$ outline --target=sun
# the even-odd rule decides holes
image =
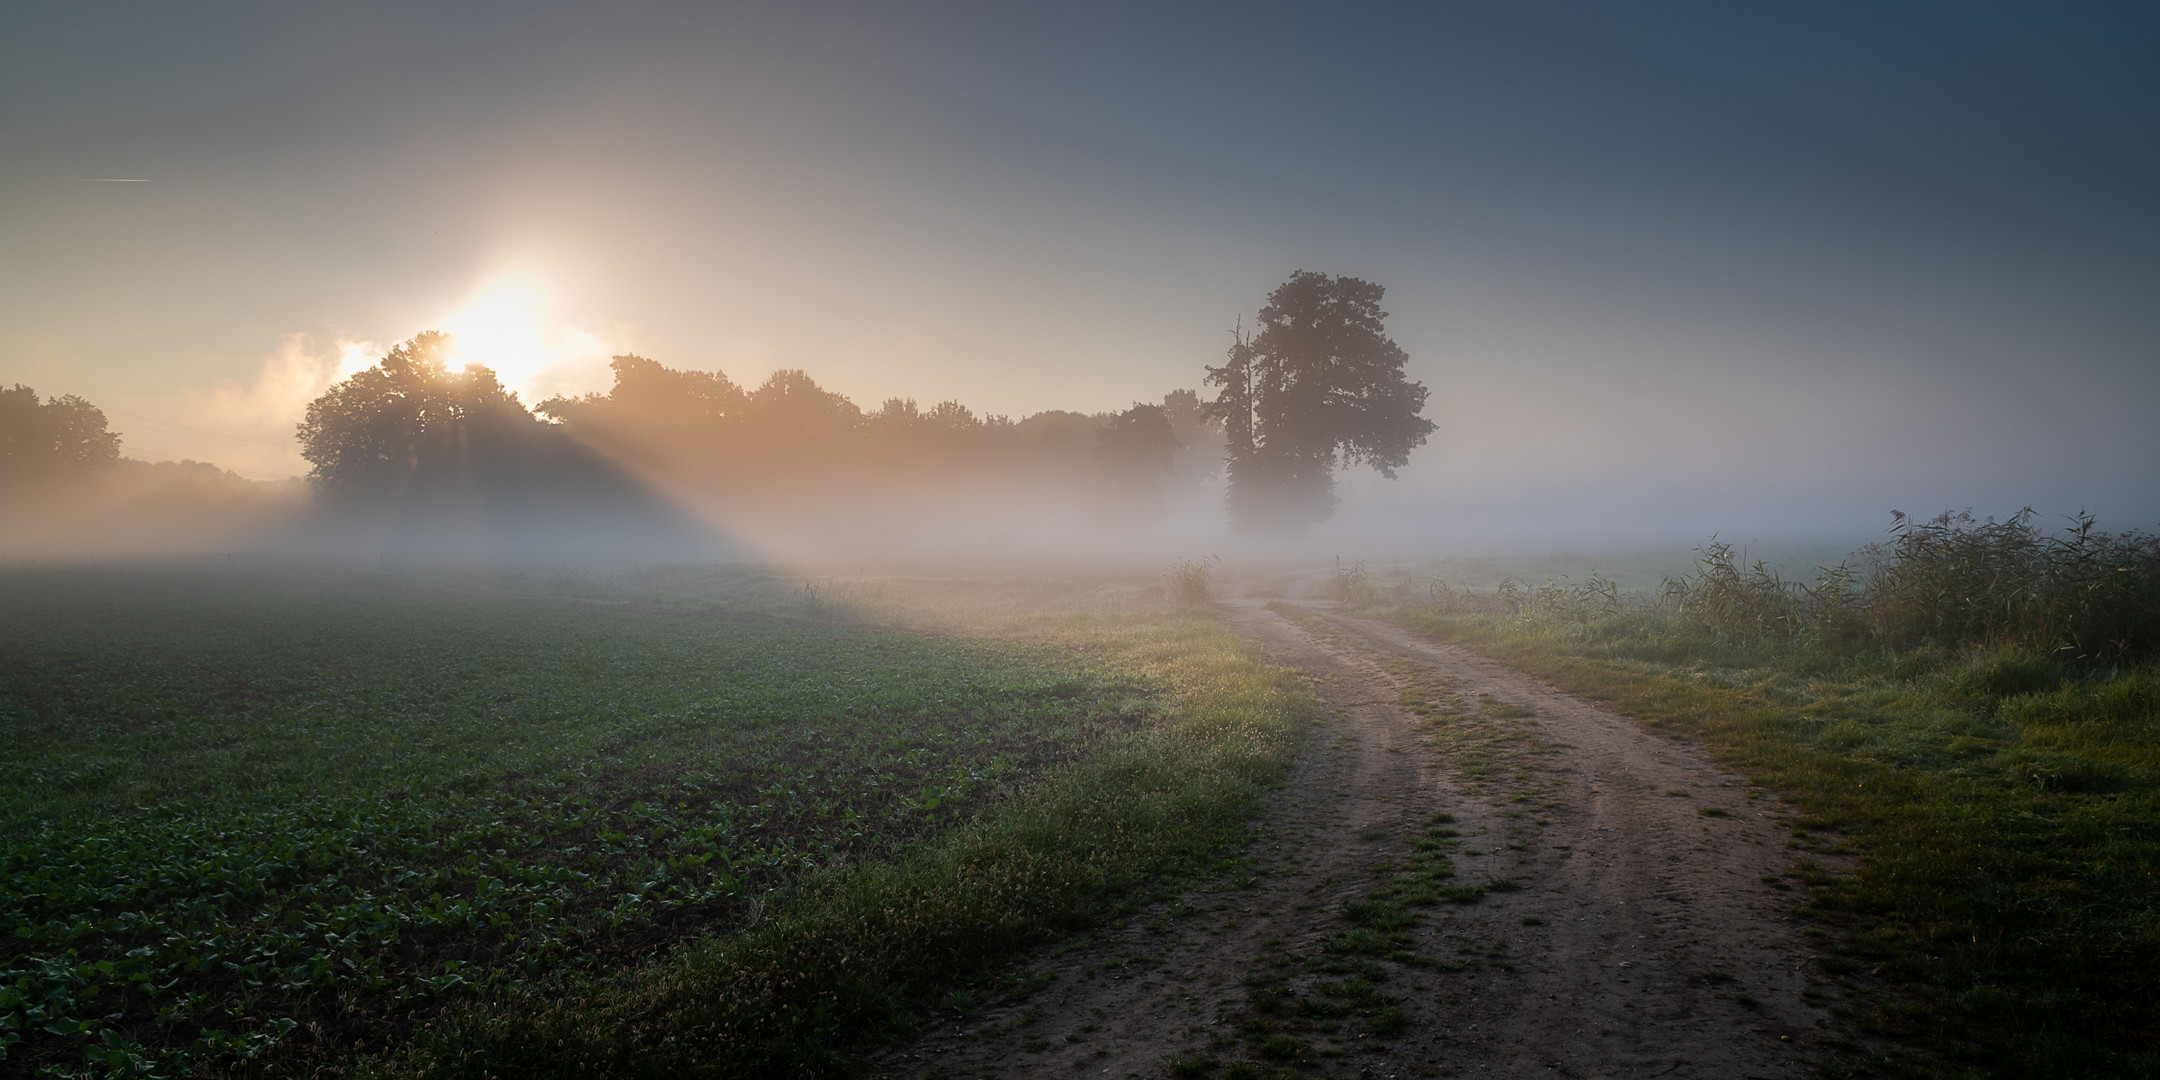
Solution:
[[[491,368],[504,385],[515,388],[529,383],[549,365],[548,346],[544,315],[547,306],[545,293],[538,282],[525,274],[506,274],[487,281],[464,307],[443,321],[443,328],[454,337],[454,361]]]
[[[486,278],[458,309],[433,324],[452,336],[452,351],[447,360],[453,366],[483,366],[494,372],[501,383],[530,405],[558,395],[574,396],[606,387],[611,379],[610,359],[625,350],[612,333],[597,332],[566,320],[548,278],[522,268],[505,270]]]

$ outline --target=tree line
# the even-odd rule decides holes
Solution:
[[[134,497],[157,494],[177,500],[204,494],[234,495],[259,486],[233,472],[192,459],[151,461],[123,457],[122,435],[111,430],[105,412],[76,394],[42,398],[34,388],[19,383],[0,390],[0,500],[12,505],[52,506],[55,496],[65,503],[72,496],[124,495]]]
[[[1429,391],[1404,375],[1407,354],[1386,335],[1381,285],[1301,270],[1268,296],[1252,332],[1235,334],[1224,364],[1205,369],[1212,400],[1186,388],[1112,414],[1045,411],[1019,419],[979,414],[959,402],[893,398],[868,411],[799,370],[781,370],[749,389],[718,371],[677,370],[637,354],[614,357],[609,391],[548,399],[528,408],[482,365],[453,366],[454,342],[439,331],[419,334],[311,402],[297,432],[310,483],[325,502],[346,507],[487,504],[532,524],[579,498],[589,499],[654,486],[723,501],[846,497],[866,493],[1057,494],[1106,519],[1135,522],[1159,516],[1170,493],[1220,475],[1234,524],[1251,531],[1296,531],[1332,513],[1336,472],[1363,462],[1392,478],[1435,427],[1420,415]],[[111,466],[120,445],[95,407],[73,396],[42,401],[26,387],[0,392],[0,483],[61,482]]]
[[[109,430],[104,412],[78,396],[66,395],[44,399],[31,387],[17,384],[0,390],[0,492],[15,493],[80,486],[103,475],[120,461],[120,437]]]
[[[485,368],[449,369],[450,341],[438,333],[421,334],[313,403],[298,432],[315,484],[326,493],[350,497],[395,488],[442,457],[535,456],[567,460],[579,446],[662,483],[738,498],[773,492],[886,490],[924,485],[986,489],[1016,483],[1079,485],[1106,516],[1143,520],[1160,511],[1165,484],[1223,469],[1229,513],[1239,526],[1256,531],[1294,531],[1326,518],[1333,509],[1335,473],[1363,462],[1392,478],[1435,427],[1420,415],[1429,391],[1403,374],[1408,355],[1385,334],[1384,287],[1360,279],[1300,271],[1268,296],[1253,333],[1236,335],[1224,365],[1206,369],[1213,400],[1184,389],[1110,415],[1050,410],[1021,419],[979,415],[956,400],[925,407],[895,397],[868,411],[799,370],[778,370],[753,390],[716,371],[677,370],[636,354],[615,357],[610,391],[547,399],[528,412]]]
[[[1054,410],[1019,419],[977,413],[954,399],[923,408],[913,399],[894,398],[867,412],[798,369],[776,371],[754,390],[741,388],[721,372],[676,371],[635,355],[614,358],[612,391],[543,401],[536,410],[585,442],[639,463],[733,491],[809,481],[845,487],[936,479],[946,483],[1048,474],[1091,475],[1104,485],[1141,498],[1176,469],[1179,450],[1208,436],[1209,425],[1193,392],[1171,393],[1162,404],[1136,404],[1123,412],[1097,416]]]

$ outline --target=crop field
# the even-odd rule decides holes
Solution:
[[[21,572],[0,580],[0,915],[10,932],[0,963],[0,1072],[15,1075],[277,1074],[389,1052],[441,1011],[594,980],[664,957],[693,937],[753,922],[776,886],[896,859],[1094,753],[1163,726],[1176,665],[1206,628],[993,640],[506,590],[485,583],[362,575],[318,577],[170,572]],[[1255,759],[1260,780],[1291,729],[1278,722]],[[1287,716],[1287,691],[1268,683],[1270,716]]]

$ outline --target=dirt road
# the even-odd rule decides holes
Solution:
[[[1805,1075],[1813,1044],[1831,1032],[1806,979],[1809,948],[1779,886],[1793,864],[1776,803],[1711,765],[1699,749],[1647,733],[1635,722],[1466,651],[1420,640],[1392,626],[1333,613],[1243,604],[1233,616],[1281,662],[1304,671],[1332,708],[1322,735],[1257,835],[1258,872],[1176,900],[1036,959],[1028,968],[1035,991],[944,1015],[920,1041],[865,1064],[869,1075],[979,1077],[1345,1076],[1790,1077]]]

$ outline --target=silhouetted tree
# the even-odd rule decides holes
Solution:
[[[866,428],[874,432],[899,435],[912,431],[921,421],[921,412],[915,399],[894,397],[886,399],[878,411],[865,415]]]
[[[1098,517],[1137,521],[1163,509],[1162,473],[1178,461],[1177,423],[1191,422],[1207,444],[1220,444],[1194,393],[1171,396],[1184,412],[1150,405],[1122,415],[1045,411],[1019,419],[978,412],[953,399],[926,406],[908,397],[889,398],[868,413],[798,370],[781,370],[746,394],[719,372],[674,372],[641,358],[622,357],[611,393],[544,401],[540,410],[561,423],[549,427],[724,520],[750,522],[838,520],[843,507],[878,507],[895,521],[934,520],[993,507],[1008,524],[1027,528],[1082,507]],[[1195,477],[1215,467],[1194,462]]]
[[[1180,445],[1175,452],[1172,476],[1183,483],[1196,484],[1212,475],[1223,466],[1225,453],[1224,424],[1193,389],[1179,389],[1168,392],[1163,399],[1162,408],[1171,426],[1174,438]]]
[[[766,469],[803,467],[826,468],[849,457],[863,425],[862,411],[843,395],[821,388],[808,373],[795,368],[778,370],[747,396],[739,427],[737,453]]]
[[[1164,408],[1156,405],[1136,404],[1128,410],[1111,416],[1108,423],[1097,431],[1094,459],[1098,466],[1117,475],[1155,477],[1171,469],[1174,453],[1181,448]]]
[[[119,460],[120,436],[107,430],[107,420],[101,410],[79,396],[67,395],[41,401],[33,388],[19,384],[0,391],[0,487],[15,489],[42,486],[79,484],[103,474]]]
[[[650,359],[628,354],[613,357],[614,387],[610,394],[588,393],[578,398],[554,397],[541,402],[535,410],[561,423],[563,428],[591,446],[604,447],[619,458],[642,463],[660,462],[709,464],[733,456],[729,437],[748,409],[748,394],[722,373],[669,369]]]
[[[378,528],[384,559],[517,562],[695,557],[709,549],[701,528],[612,462],[584,446],[562,427],[534,418],[485,366],[450,369],[451,338],[431,331],[395,347],[378,364],[334,386],[310,404],[299,430],[303,456],[314,466],[309,478],[339,511],[323,519],[355,536]],[[629,369],[633,393],[683,409],[677,374],[631,356],[617,370]],[[725,386],[704,386],[725,398]]]
[[[922,415],[922,420],[931,426],[951,431],[971,431],[984,426],[984,421],[970,409],[956,400],[947,400],[938,403]]]
[[[1225,424],[1229,509],[1236,525],[1252,530],[1296,531],[1332,514],[1334,473],[1338,467],[1367,462],[1390,479],[1435,427],[1420,415],[1429,390],[1403,376],[1407,354],[1384,333],[1383,286],[1353,278],[1299,271],[1272,293],[1260,313],[1258,334],[1236,337],[1224,366],[1208,368],[1207,383],[1221,389],[1209,410]]]
[[[611,394],[589,393],[575,399],[558,396],[539,403],[535,410],[562,421],[597,422],[611,413],[635,417],[635,427],[675,435],[692,430],[706,429],[740,417],[748,399],[744,391],[724,374],[668,369],[656,361],[630,354],[614,356],[610,365],[616,380]]]
[[[842,394],[823,389],[807,372],[798,369],[783,369],[773,372],[759,388],[748,395],[747,421],[762,426],[808,431],[826,429],[851,430],[861,422],[861,410]]]
[[[1157,515],[1161,509],[1161,478],[1174,468],[1176,451],[1182,449],[1164,407],[1137,403],[1131,409],[1112,415],[1106,425],[1096,430],[1093,462],[1102,480],[1106,507],[1114,517],[1140,520]]]
[[[298,431],[302,455],[312,466],[309,479],[325,493],[353,494],[393,489],[412,477],[430,455],[470,455],[476,442],[510,434],[537,423],[491,371],[475,364],[453,372],[445,365],[451,338],[439,332],[425,332],[396,347],[376,365],[351,377],[310,403]]]

